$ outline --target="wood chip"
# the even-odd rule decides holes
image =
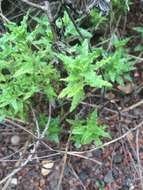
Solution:
[[[44,176],[46,176],[50,173],[52,168],[53,168],[54,164],[54,162],[50,160],[44,160],[42,161],[42,165],[41,174]]]

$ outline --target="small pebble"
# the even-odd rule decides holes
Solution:
[[[11,137],[11,144],[15,146],[18,145],[19,145],[20,141],[20,137],[17,135],[15,135]]]
[[[43,160],[42,163],[41,173],[43,176],[47,176],[51,171],[52,167],[53,169],[54,163],[55,162],[48,160]]]
[[[12,178],[11,180],[11,184],[16,186],[17,184],[17,178]]]

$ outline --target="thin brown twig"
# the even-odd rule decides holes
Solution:
[[[130,158],[132,162],[132,164],[134,168],[134,169],[138,175],[138,169],[137,171],[136,163],[134,159],[135,158],[137,158],[136,152],[132,142],[131,142],[130,138],[130,134],[132,135],[132,134],[131,132],[127,137],[127,139],[128,145],[126,142],[125,146],[127,150],[125,151],[128,152]],[[133,153],[134,157],[132,155]],[[129,149],[128,147],[129,145]],[[131,152],[130,150],[131,148]]]
[[[84,155],[81,155],[79,151],[79,153],[77,152],[71,152],[73,151],[69,152],[71,151],[67,152],[68,155],[78,157],[82,159],[88,160],[94,162],[96,164],[101,165],[103,164],[99,161],[88,157]]]
[[[15,167],[19,167],[22,161],[23,155],[25,154],[29,141],[27,140],[24,145],[24,147],[22,151],[22,155],[20,156],[19,160],[17,160],[16,164],[15,162]],[[3,190],[7,190],[8,187],[11,182],[12,178],[12,175],[6,182],[2,189]]]
[[[137,130],[136,137],[136,146],[137,158],[138,164],[139,176],[140,180],[141,188],[143,190],[143,180],[142,171],[142,167],[140,159],[139,148],[139,130]]]
[[[73,24],[77,32],[82,40],[84,40],[85,39],[78,27],[74,19],[70,13],[70,12],[66,5],[65,4],[65,8],[64,6],[66,13],[67,11],[67,13]]]
[[[121,116],[122,115],[126,112],[130,111],[142,105],[143,104],[143,100],[140,100],[140,101],[128,107],[121,110],[120,111]],[[112,116],[109,118],[113,118],[117,116],[118,114],[118,112],[114,110],[112,110],[108,108],[105,107],[104,109],[113,113],[114,113],[116,114]],[[101,107],[98,105],[90,104],[85,102],[81,102],[81,104],[83,104],[97,109],[97,108]]]
[[[70,167],[73,173],[76,178],[80,183],[84,190],[86,190],[86,188],[82,181],[77,174],[72,165],[73,164],[69,164]]]
[[[34,121],[36,126],[37,136],[39,140],[40,137],[40,130],[38,121],[36,117],[36,115],[32,107],[31,108],[32,112]]]
[[[0,185],[4,183],[8,180],[13,176],[19,172],[23,167],[27,165],[28,162],[30,162],[33,155],[31,153],[26,160],[24,161],[26,162],[21,162],[21,165],[10,173],[4,178],[0,181]],[[32,150],[33,154],[36,150],[37,147],[37,143],[35,147],[34,145],[34,148]]]
[[[112,140],[108,142],[103,144],[103,145],[96,147],[95,148],[84,151],[78,152],[74,151],[68,152],[71,153],[74,154],[72,153],[77,154],[82,154],[92,152],[98,149],[103,148],[107,146],[109,146],[109,145],[121,140],[122,139],[128,136],[131,132],[135,131],[143,126],[143,121],[141,122],[135,127],[129,130],[125,133],[117,138]]]
[[[50,7],[50,3],[47,1],[45,1],[45,9],[49,22],[53,37],[53,41],[55,44],[58,40],[57,29],[55,24],[54,19],[52,15]]]
[[[13,176],[16,174],[24,167],[30,162],[35,154],[36,151],[39,146],[40,141],[38,140],[34,145],[32,151],[31,149],[31,153],[24,162],[21,162],[21,163],[18,168],[17,168],[10,173],[4,178],[0,181],[0,185],[4,183],[8,180]],[[40,137],[44,138],[42,137],[44,137],[47,130],[49,126],[51,119],[51,105],[49,102],[49,115],[47,124],[46,124],[45,128],[42,133]]]
[[[12,121],[25,125],[30,125],[30,123],[22,120],[18,118],[8,117],[7,115],[6,119]]]
[[[6,123],[11,124],[11,125],[23,130],[35,138],[37,139],[39,138],[30,131],[26,129],[26,128],[19,124],[10,119],[6,119],[8,118],[4,119],[4,120]]]
[[[34,157],[30,159],[33,160],[34,160],[38,158],[40,160],[47,158],[50,158],[56,156],[61,155],[61,153],[56,153],[52,154],[43,156],[40,156],[36,158]],[[17,159],[11,159],[13,160],[5,159],[0,159],[0,162],[16,162],[19,160]],[[28,160],[25,158],[24,160],[24,158],[20,160],[24,161]]]
[[[65,167],[67,159],[67,154],[69,146],[71,135],[71,133],[68,138],[67,145],[66,143],[65,153],[63,159],[63,165],[61,170],[61,174],[59,178],[58,187],[57,185],[57,190],[60,190],[62,181],[64,174]]]
[[[2,1],[4,0],[0,0],[0,16],[2,19],[4,23],[10,23],[9,19],[3,14],[2,7]]]
[[[51,110],[52,112],[51,108],[51,106],[52,108],[51,103],[49,103],[49,115],[47,123],[41,135],[41,138],[43,138],[48,130],[51,120]]]
[[[23,2],[35,8],[37,8],[45,11],[46,10],[45,6],[42,6],[40,5],[27,0],[20,0]]]
[[[30,131],[28,130],[24,127],[19,124],[18,124],[12,120],[8,119],[5,119],[5,123],[6,122],[10,124],[23,130],[29,134],[37,140],[39,140],[41,143],[52,151],[56,151],[48,145],[43,141],[41,137],[39,138],[34,134]]]
[[[143,100],[140,100],[140,101],[122,110],[121,112],[127,112],[136,108],[142,105],[143,104]]]

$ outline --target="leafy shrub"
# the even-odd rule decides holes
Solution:
[[[25,112],[28,112],[28,106],[30,103],[30,99],[35,93],[40,92],[46,94],[48,99],[50,100],[56,97],[56,91],[54,88],[53,82],[58,80],[58,74],[56,70],[53,66],[51,62],[53,58],[53,53],[51,49],[50,39],[46,33],[38,40],[38,34],[40,34],[40,28],[36,28],[32,33],[28,32],[26,21],[28,20],[26,16],[19,27],[13,23],[12,23],[7,26],[9,30],[0,40],[1,47],[0,56],[1,57],[0,64],[0,87],[1,91],[0,102],[1,114],[8,116],[16,116],[24,118],[25,116]]]
[[[132,4],[133,1],[131,0],[112,0],[112,4],[114,12],[113,10],[114,15],[115,14],[119,13],[124,12],[126,13],[129,9],[131,4]]]
[[[62,54],[58,54],[57,56],[62,60],[66,69],[68,73],[68,77],[64,79],[61,80],[64,80],[67,84],[67,85],[62,91],[58,97],[63,98],[67,96],[68,98],[72,98],[72,102],[71,106],[70,111],[73,111],[80,102],[84,97],[84,87],[88,85],[89,86],[98,88],[107,87],[111,87],[112,85],[107,81],[103,80],[101,75],[96,73],[102,66],[106,64],[109,60],[108,58],[106,59],[102,59],[101,61],[97,61],[96,64],[93,64],[101,54],[101,50],[100,49],[96,49],[91,53],[89,52],[88,43],[87,41],[84,41],[82,45],[79,48],[79,53],[78,55],[74,57],[70,57],[66,55]]]
[[[94,30],[96,30],[103,25],[105,25],[107,20],[107,17],[105,17],[98,13],[100,12],[96,9],[94,9],[92,10],[90,16],[91,14],[91,21],[92,25],[94,28]]]
[[[62,19],[62,23],[60,18],[59,20],[58,18],[57,22],[57,26],[60,28],[62,28],[64,25],[65,30],[64,35],[65,39],[67,39],[68,41],[68,39],[73,37],[76,38],[74,37],[79,37],[79,34],[76,29],[73,23],[66,12],[64,12],[64,15]],[[88,30],[83,28],[79,26],[78,27],[79,29],[81,34],[85,37],[83,38],[91,38],[92,36],[92,35]],[[76,20],[76,23],[80,23],[82,19],[83,18],[80,18]]]
[[[115,35],[114,38],[116,39],[112,40],[112,48],[114,48],[114,50],[108,53],[106,52],[104,52],[104,56],[106,57],[110,56],[111,58],[109,62],[105,65],[103,66],[104,74],[104,79],[113,83],[118,83],[116,84],[124,85],[125,80],[131,81],[132,80],[130,76],[130,71],[134,70],[134,63],[131,57],[129,56],[128,51],[128,50],[123,47],[127,44],[127,42],[130,40],[128,39],[119,40]]]
[[[51,120],[50,124],[48,128],[48,131],[46,132],[46,136],[48,140],[58,143],[59,143],[59,137],[60,133],[62,130],[62,128],[60,126],[60,118],[58,117],[53,117]],[[46,126],[47,122],[48,122],[48,118],[43,114],[40,114],[38,119],[39,125],[41,129],[45,126]]]
[[[27,15],[18,27],[14,22],[7,25],[8,31],[0,39],[0,94],[1,92],[0,101],[0,114],[3,118],[5,116],[18,117],[27,121],[28,118],[29,110],[32,103],[32,97],[39,92],[47,96],[47,102],[51,101],[55,99],[60,103],[62,98],[64,103],[66,98],[71,98],[71,103],[70,112],[75,111],[76,116],[76,108],[85,97],[86,96],[85,89],[87,87],[99,89],[100,88],[111,88],[113,83],[123,84],[126,79],[130,80],[129,72],[133,69],[132,62],[129,58],[128,54],[125,50],[124,46],[128,40],[120,40],[116,38],[112,41],[112,47],[110,51],[105,50],[99,47],[89,51],[89,40],[91,36],[91,33],[80,27],[81,32],[87,39],[75,46],[67,47],[67,52],[71,52],[69,54],[65,53],[57,53],[52,50],[52,38],[53,38],[48,21],[46,17],[36,18],[37,26],[30,32],[28,28],[27,19]],[[98,145],[101,144],[102,137],[109,137],[109,135],[106,131],[107,126],[98,124],[98,119],[97,112],[90,113],[86,120],[80,120],[77,118],[69,121],[72,128],[72,138],[76,143],[76,145],[87,144],[93,141]],[[60,117],[52,118],[47,134],[48,138],[57,142],[59,141],[59,135],[61,131],[60,124]],[[78,34],[66,13],[63,19],[64,24],[66,28],[65,39],[76,36],[76,38]],[[46,118],[40,115],[44,113],[39,113],[39,117],[40,127],[45,126]],[[58,62],[59,58],[63,64],[59,70],[55,66],[54,61]],[[57,21],[59,27],[62,27],[60,20]],[[102,22],[102,17],[98,20]],[[61,75],[64,77],[61,79]],[[63,114],[59,113],[57,114],[61,115]]]
[[[134,30],[138,32],[141,36],[141,39],[143,39],[143,27],[141,26],[139,27],[135,27]],[[143,42],[142,42],[135,48],[135,52],[136,51],[142,52],[143,50]]]
[[[127,40],[118,40],[116,39],[112,45],[114,45],[115,51],[107,52],[101,48],[96,48],[91,52],[89,52],[88,44],[85,40],[82,45],[77,48],[76,49],[76,54],[78,51],[78,55],[71,57],[63,54],[59,54],[57,55],[63,62],[68,74],[67,78],[61,80],[65,81],[66,86],[62,91],[59,96],[61,98],[67,97],[68,98],[72,98],[72,102],[70,111],[73,111],[80,102],[84,99],[85,95],[84,90],[85,86],[88,86],[96,88],[101,88],[105,87],[109,88],[112,87],[111,83],[115,83],[119,84],[124,85],[125,80],[131,80],[130,75],[130,71],[134,69],[132,61],[123,47],[127,42]],[[102,71],[103,75],[99,74],[102,73],[99,71]]]
[[[74,141],[77,147],[78,147],[83,144],[88,144],[94,141],[96,145],[101,145],[102,143],[101,138],[104,137],[110,138],[110,137],[109,133],[104,130],[108,127],[105,125],[99,125],[98,123],[98,119],[97,112],[95,111],[91,113],[87,119],[88,120],[78,120],[80,119],[74,120],[75,121],[69,120],[69,121],[72,126],[72,138]]]

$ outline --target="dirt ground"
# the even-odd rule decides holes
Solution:
[[[47,139],[40,140],[36,150],[32,156],[34,147],[32,143],[35,137],[34,137],[27,131],[32,131],[32,126],[28,124],[26,125],[20,121],[7,119],[5,123],[0,123],[0,189],[6,190],[143,190],[143,179],[142,175],[143,171],[143,129],[142,125],[143,121],[143,103],[142,99],[143,95],[143,73],[141,69],[143,62],[138,62],[136,70],[133,74],[135,86],[131,93],[125,96],[121,96],[116,92],[112,101],[108,103],[106,99],[104,101],[105,105],[100,114],[102,123],[102,119],[110,126],[109,130],[111,134],[112,138],[108,144],[105,138],[105,147],[96,149],[94,145],[83,146],[82,149],[74,151],[74,147],[70,144],[61,141],[60,145],[56,145],[46,140]],[[131,7],[131,9],[126,20],[126,24],[124,30],[124,36],[137,36],[137,34],[137,33],[133,31],[133,27],[143,25],[143,8],[138,0]],[[137,37],[132,40],[130,46],[136,46],[140,43],[140,39]],[[21,168],[21,164],[26,162],[26,160],[30,161]],[[122,26],[119,26],[119,30],[122,30]],[[14,171],[17,174],[11,176]],[[93,102],[99,101],[94,98]],[[84,105],[88,107],[90,105]]]

